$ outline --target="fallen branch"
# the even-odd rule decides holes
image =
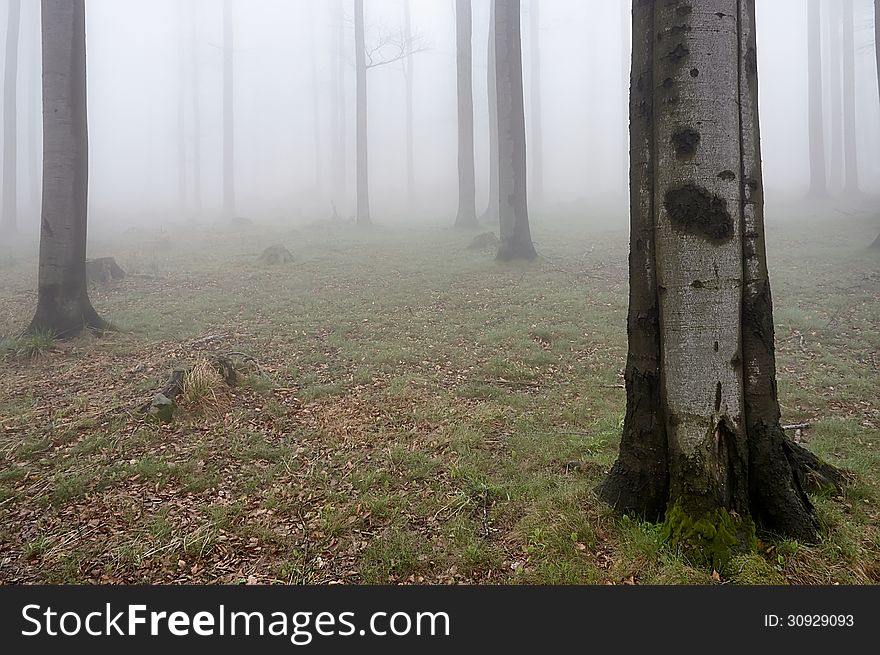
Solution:
[[[801,424],[783,425],[782,429],[787,431],[794,430],[798,430],[807,429],[811,427],[811,423],[799,423]]]

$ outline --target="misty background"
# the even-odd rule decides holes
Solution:
[[[217,220],[222,214],[222,0],[87,0],[87,24],[90,145],[90,230]],[[236,215],[264,223],[292,223],[331,218],[331,153],[332,71],[341,55],[346,60],[346,194],[335,202],[344,219],[354,215],[355,132],[352,2],[345,2],[345,53],[334,47],[334,1],[314,0],[239,0],[234,3],[234,31]],[[630,41],[630,2],[601,0],[539,0],[545,195],[533,221],[538,226],[555,214],[584,215],[623,227],[627,222],[628,100]],[[457,127],[454,0],[417,0],[411,3],[412,25],[420,51],[415,56],[415,208],[406,207],[405,80],[402,61],[369,70],[370,200],[377,222],[420,221],[449,224],[457,208]],[[809,185],[807,22],[805,0],[757,0],[762,135],[769,222],[775,201],[804,198]],[[40,162],[39,1],[23,1],[18,84],[19,231],[37,236]],[[861,191],[868,195],[880,193],[880,125],[871,0],[855,0],[856,120]],[[474,0],[474,84],[478,213],[486,206],[489,136],[486,79],[489,1]],[[366,0],[367,45],[401,29],[404,0]],[[527,122],[530,118],[530,0],[522,0]],[[200,200],[195,200],[192,169],[196,141],[201,149]],[[5,42],[7,0],[0,0],[0,42]],[[195,128],[193,90],[198,90],[201,121]],[[825,124],[830,131],[833,107],[826,102]],[[190,3],[194,3],[197,22],[193,27]],[[181,184],[181,155],[186,178]]]

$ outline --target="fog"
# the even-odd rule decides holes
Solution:
[[[188,2],[171,0],[87,0],[88,88],[91,159],[91,229],[218,220],[221,208],[223,13],[221,0],[194,0],[198,20],[194,40]],[[333,98],[330,80],[338,55],[333,45],[334,2],[306,0],[237,0],[234,4],[234,68],[236,215],[262,223],[292,223],[330,218],[334,201],[342,217],[354,215],[354,92],[352,2],[345,2],[346,184],[342,197],[333,198],[330,149]],[[596,0],[541,0],[540,36],[546,207],[537,207],[536,223],[552,219],[553,210],[588,213],[622,227],[626,222],[627,114],[629,41],[628,4]],[[412,1],[412,30],[418,35],[414,83],[415,207],[406,207],[405,84],[402,61],[369,70],[370,192],[376,222],[424,220],[442,224],[453,220],[457,203],[455,26],[453,0]],[[758,0],[762,136],[768,201],[803,197],[809,184],[806,13],[804,0]],[[23,4],[18,90],[19,230],[37,234],[34,175],[39,136],[34,117],[38,87],[38,1],[26,0]],[[880,192],[880,116],[873,44],[873,2],[856,0],[855,52],[858,155],[862,191]],[[478,212],[486,204],[488,167],[488,118],[486,80],[488,0],[474,0],[474,83]],[[367,47],[401,28],[403,0],[366,0]],[[193,167],[196,139],[201,150],[200,199],[194,199]],[[526,94],[529,89],[529,19],[523,17]],[[5,40],[7,5],[0,1],[0,39]],[[201,121],[194,125],[193,88],[198,90]],[[187,179],[181,188],[181,138]]]

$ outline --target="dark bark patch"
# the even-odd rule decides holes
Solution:
[[[689,56],[690,52],[688,48],[681,43],[679,43],[674,49],[669,52],[666,56],[671,62],[675,64],[679,63],[683,60]]]
[[[664,204],[673,225],[680,232],[700,237],[712,243],[720,244],[730,240],[734,233],[734,222],[727,208],[727,204],[725,200],[696,185],[690,183],[665,192]]]
[[[689,158],[694,156],[701,140],[701,136],[699,132],[689,127],[685,127],[679,129],[674,132],[671,138],[676,154],[680,158]]]
[[[732,171],[728,170],[724,170],[718,174],[718,177],[724,181],[729,182],[736,180],[736,174]]]
[[[695,68],[691,69],[690,74],[692,78],[696,78],[698,77],[700,73],[699,69]]]
[[[687,16],[692,14],[693,10],[692,6],[688,5],[681,5],[676,9],[676,13],[680,16]]]

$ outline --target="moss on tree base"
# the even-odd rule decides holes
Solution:
[[[724,508],[718,508],[695,517],[685,508],[685,504],[680,498],[667,512],[661,531],[662,539],[693,562],[710,565],[719,570],[723,568],[736,553],[754,552],[757,548],[756,527],[750,516],[743,517]]]

